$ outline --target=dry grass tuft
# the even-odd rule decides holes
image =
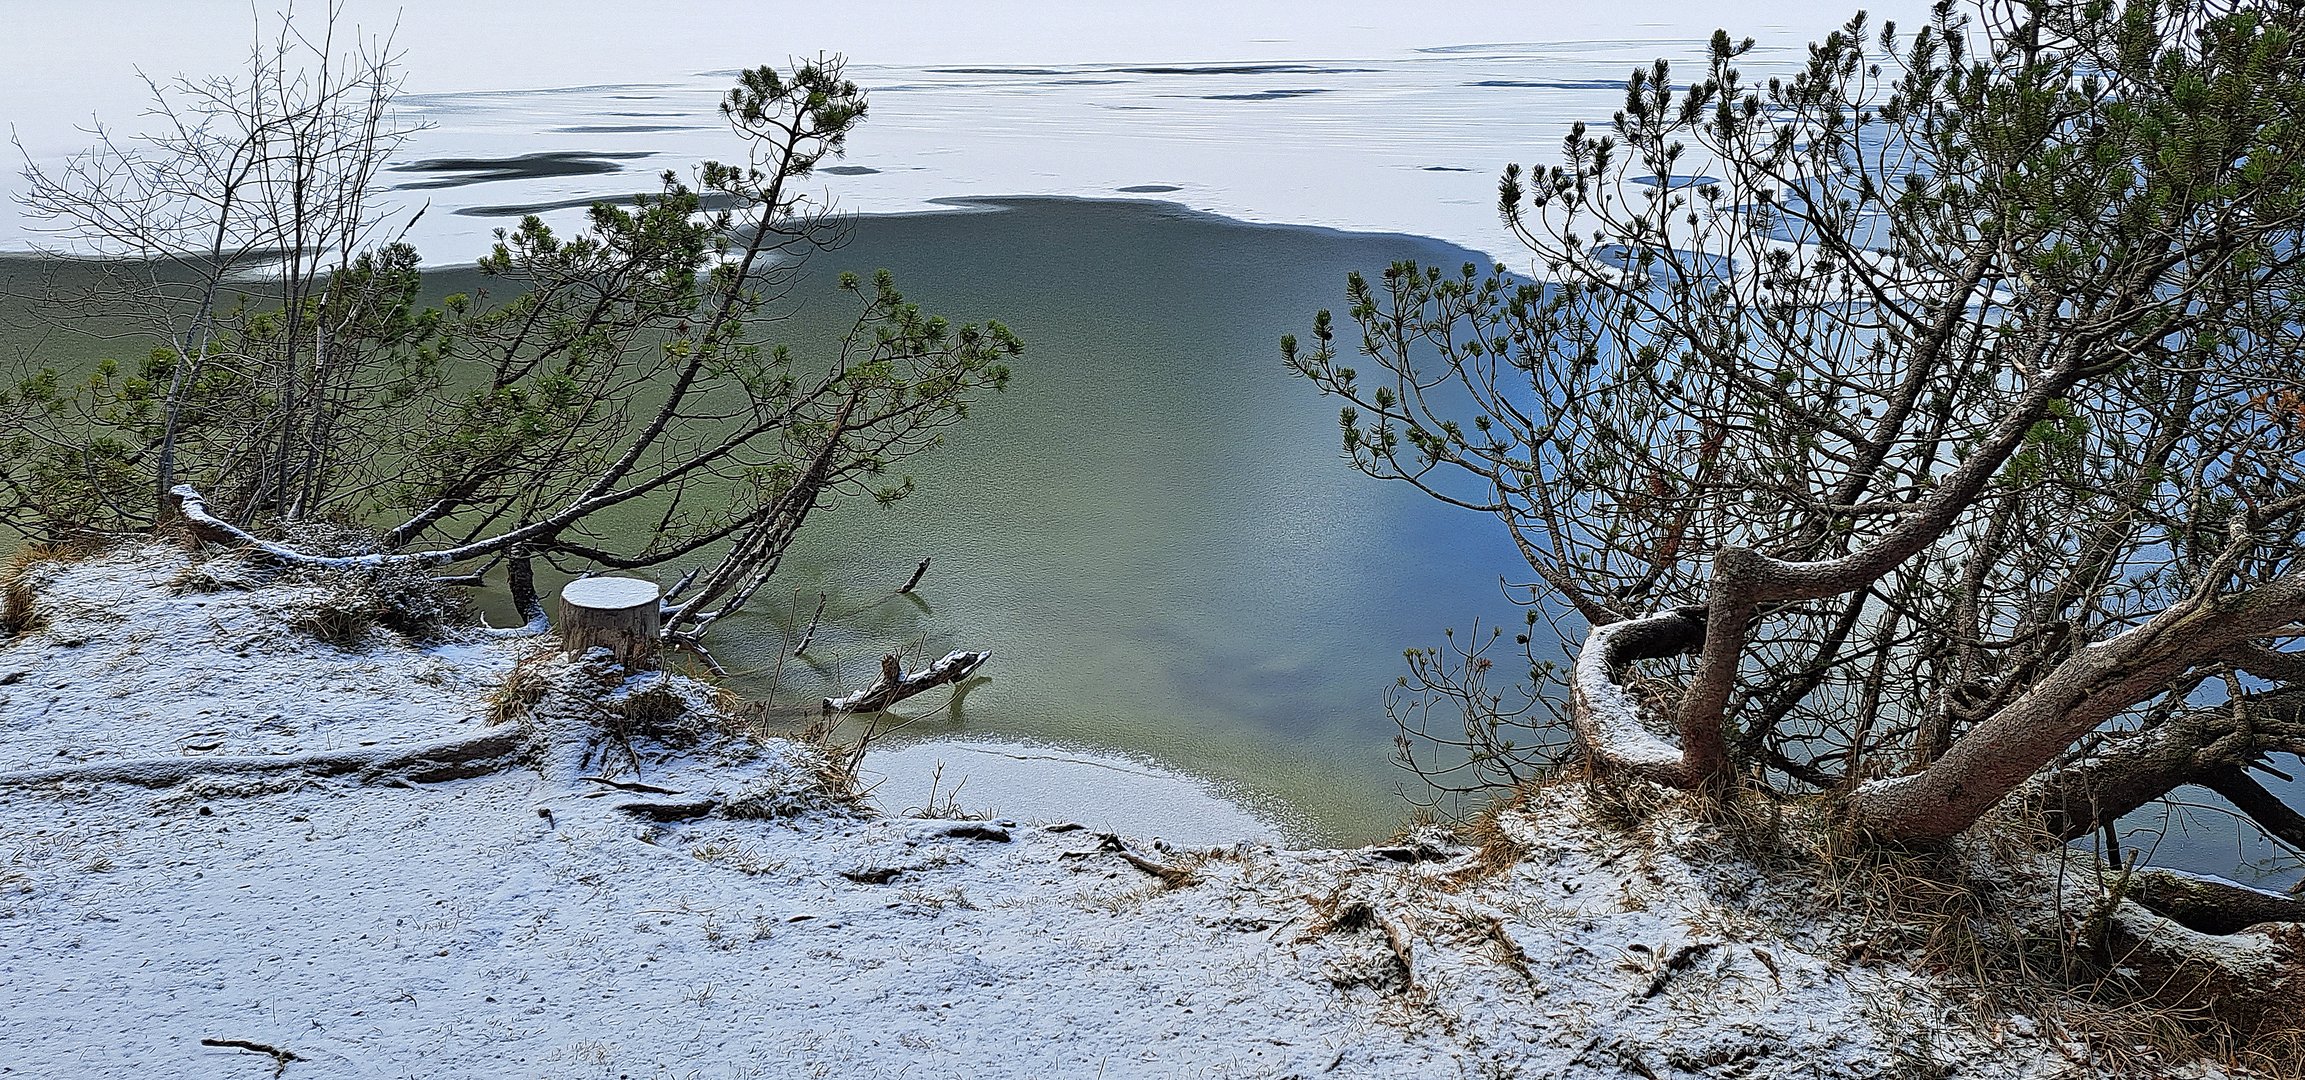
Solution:
[[[83,561],[104,552],[110,546],[98,539],[74,542],[31,544],[0,557],[0,637],[11,638],[38,628],[43,620],[37,610],[32,574],[38,568]]]
[[[867,793],[860,782],[857,771],[853,765],[855,758],[853,747],[837,738],[837,723],[829,717],[821,717],[796,735],[794,740],[809,750],[812,778],[816,787],[832,800],[849,804],[862,804]]]
[[[1830,798],[1795,799],[1742,788],[1713,799],[1605,777],[1584,775],[1509,793],[1460,829],[1480,854],[1456,875],[1469,882],[1508,870],[1526,855],[1507,828],[1511,816],[1553,786],[1577,785],[1565,808],[1636,855],[1679,845],[1702,864],[1733,857],[1715,883],[1723,910],[1773,925],[1776,932],[1826,933],[1838,939],[1844,964],[1893,963],[1931,976],[1965,1006],[1955,1016],[1896,1016],[1900,1002],[1881,1002],[1883,1031],[1967,1023],[1996,1041],[2029,1017],[2049,1027],[2051,1044],[2065,1046],[2088,1075],[2152,1078],[2181,1075],[2196,1063],[2213,1063],[2236,1076],[2305,1080],[2305,1013],[2294,1006],[2305,985],[2305,930],[2274,931],[2268,938],[2290,937],[2287,967],[2275,974],[2215,959],[2239,955],[2214,938],[2172,943],[2138,938],[2113,916],[2119,894],[2019,806],[1981,824],[1954,845],[1907,850],[1866,841],[1849,828]],[[1359,910],[1341,895],[1312,900],[1317,917],[1307,936],[1361,925],[1376,912]],[[1898,1075],[1929,1076],[1930,1037],[1917,1036]]]
[[[525,722],[534,708],[553,687],[552,671],[558,660],[557,651],[547,648],[538,648],[519,658],[499,685],[489,693],[486,702],[488,723],[494,725]]]
[[[615,728],[626,736],[646,736],[675,745],[693,744],[700,733],[696,724],[682,722],[694,720],[688,701],[671,688],[668,676],[639,691],[626,696],[617,706]]]
[[[321,642],[346,651],[358,650],[377,623],[372,613],[361,608],[324,602],[298,611],[290,622],[295,628]]]
[[[1527,849],[1509,832],[1504,823],[1508,815],[1523,810],[1538,788],[1524,785],[1488,803],[1458,830],[1461,838],[1475,846],[1475,854],[1467,866],[1451,873],[1450,882],[1460,886],[1501,875],[1519,865],[1528,854]]]
[[[1668,809],[1686,804],[1689,798],[1684,793],[1607,771],[1591,770],[1581,777],[1584,797],[1577,803],[1583,823],[1611,832],[1623,834],[1643,831]]]
[[[1307,895],[1305,899],[1315,917],[1297,937],[1300,942],[1309,941],[1336,932],[1354,932],[1366,930],[1376,925],[1376,910],[1366,899],[1351,895],[1341,883],[1324,894]]]
[[[2062,846],[2029,815],[2010,813],[1981,824],[1954,847],[1906,850],[1865,843],[1827,821],[1803,824],[1785,831],[1789,855],[1805,848],[1807,856],[1777,865],[1805,877],[1819,903],[1852,917],[1856,928],[1843,954],[1854,963],[1893,958],[1967,991],[1976,1024],[1989,1029],[1998,1015],[2031,1015],[2061,1031],[2068,1045],[2082,1048],[2094,1076],[2160,1077],[2199,1062],[2216,1062],[2236,1074],[2273,1080],[2305,1080],[2305,1057],[2266,1052],[2265,1048],[2305,1046],[2305,1020],[2294,1007],[2292,995],[2305,984],[2305,968],[2272,987],[2199,955],[2173,955],[2166,945],[2125,935],[2112,915],[2118,894],[2097,887],[2091,870],[2074,868]],[[2067,880],[2074,873],[2092,874],[2089,882]]]
[[[826,799],[822,792],[812,786],[778,784],[772,783],[744,787],[721,804],[722,816],[740,820],[777,820],[794,818],[825,807]]]

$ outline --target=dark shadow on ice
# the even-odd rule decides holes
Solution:
[[[1524,88],[1574,90],[1606,90],[1621,89],[1625,84],[1622,79],[1602,80],[1581,80],[1543,81],[1504,79],[1490,79],[1466,83],[1471,87],[1496,88]]]
[[[1378,69],[1333,67],[1278,63],[1270,64],[1118,67],[1103,69],[1114,73],[1159,75],[1240,75],[1368,73]]]
[[[1258,101],[1286,99],[1333,92],[1327,89],[1279,89],[1248,93],[1204,95],[1205,100],[1234,101]]]
[[[1672,176],[1661,179],[1654,176],[1633,177],[1630,182],[1641,185],[1655,186],[1661,183],[1665,187],[1672,190],[1709,185],[1718,185],[1723,182],[1717,177],[1701,176]]]
[[[462,207],[452,211],[455,215],[470,217],[522,217],[566,209],[589,207],[596,203],[608,203],[618,205],[633,205],[641,198],[637,193],[583,196],[543,202]],[[702,196],[702,207],[707,210],[729,209],[735,205],[734,200],[723,194],[708,193]]]

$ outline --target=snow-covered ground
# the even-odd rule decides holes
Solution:
[[[302,631],[333,587],[272,580],[234,560],[145,546],[29,573],[32,625],[0,650],[0,1016],[0,1075],[270,1077],[1847,1077],[2075,1075],[2058,1042],[2031,1019],[1972,1015],[1912,970],[1841,949],[1834,920],[1762,884],[1695,823],[1660,817],[1647,844],[1595,828],[1572,785],[1499,817],[1492,838],[1524,853],[1508,864],[1434,830],[1393,847],[1335,851],[1160,846],[1056,820],[876,817],[822,791],[819,755],[782,737],[733,737],[708,688],[476,637],[423,645],[375,628],[350,652]]]

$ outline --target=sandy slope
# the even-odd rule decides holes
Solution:
[[[2064,1058],[2024,1020],[1967,1020],[1907,970],[1845,963],[1730,862],[1693,862],[1667,847],[1626,847],[1577,824],[1573,794],[1538,800],[1502,823],[1530,858],[1484,877],[1471,850],[1438,836],[1395,850],[1159,849],[1062,824],[865,818],[815,794],[810,752],[780,740],[754,744],[697,733],[712,717],[702,688],[543,660],[525,668],[547,691],[519,729],[525,756],[442,766],[391,755],[394,747],[488,736],[486,697],[524,646],[483,639],[420,647],[378,630],[358,653],[318,644],[282,618],[320,593],[159,548],[36,572],[37,627],[0,652],[0,1067],[0,1076],[577,1077],[1849,1077],[2066,1075]],[[632,737],[632,757],[596,733],[653,691],[688,710]]]

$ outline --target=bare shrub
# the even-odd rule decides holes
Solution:
[[[303,576],[318,587],[318,597],[300,608],[292,622],[319,640],[348,650],[360,647],[371,630],[380,627],[419,642],[441,640],[455,627],[472,624],[469,602],[440,585],[425,571],[408,565],[388,565],[311,571]]]

